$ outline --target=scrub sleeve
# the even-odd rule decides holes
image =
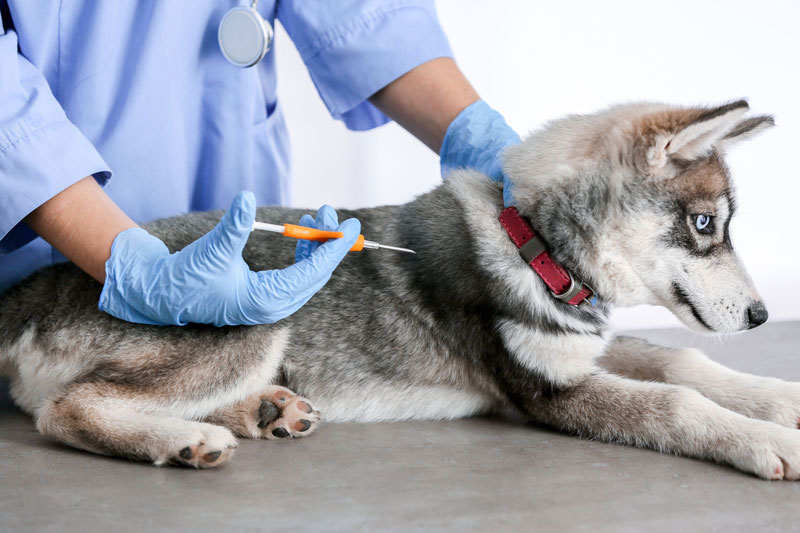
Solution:
[[[367,100],[373,94],[407,72],[427,61],[440,57],[452,57],[452,51],[441,27],[432,1],[418,1],[324,2],[309,0],[280,0],[277,6],[277,17],[288,32],[309,71],[318,92],[333,118],[342,120],[350,130],[367,130],[391,121]]]
[[[5,31],[0,28],[0,253],[8,253],[28,243],[38,236],[21,220],[43,203],[79,180],[91,175],[102,185],[112,176],[109,168],[95,148],[67,118],[42,74],[24,57],[18,53],[17,36],[13,30]],[[0,18],[0,23],[8,24]]]

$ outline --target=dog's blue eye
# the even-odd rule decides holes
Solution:
[[[713,218],[711,215],[701,214],[699,215],[695,215],[695,226],[698,232],[702,234],[709,234],[713,232]]]

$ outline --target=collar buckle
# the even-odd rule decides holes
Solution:
[[[581,291],[583,289],[582,284],[577,284],[571,273],[569,271],[565,271],[569,279],[570,283],[569,287],[562,293],[558,294],[551,290],[551,294],[557,299],[568,303],[571,300],[577,296]]]
[[[557,299],[566,303],[570,303],[573,299],[587,289],[589,291],[580,301],[573,304],[579,307],[594,307],[596,300],[596,293],[593,288],[584,282],[576,281],[570,272],[566,270],[566,273],[569,278],[570,284],[567,290],[560,294],[557,294],[551,290],[551,294]]]

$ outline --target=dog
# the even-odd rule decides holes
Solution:
[[[236,437],[276,439],[308,436],[318,427],[322,411],[330,421],[391,421],[413,419],[449,419],[503,411],[586,438],[611,441],[725,463],[765,479],[800,479],[800,384],[739,373],[715,363],[698,350],[665,348],[612,333],[607,318],[613,306],[664,305],[690,328],[709,333],[741,332],[765,322],[768,313],[732,246],[728,226],[735,207],[729,172],[722,158],[730,146],[775,124],[771,116],[747,116],[746,100],[713,107],[681,107],[652,103],[619,105],[594,114],[569,116],[552,122],[504,152],[504,170],[513,187],[517,209],[503,209],[502,187],[475,170],[457,169],[440,186],[404,205],[339,212],[359,219],[370,238],[416,250],[416,255],[370,251],[347,256],[323,289],[295,314],[275,324],[247,327],[164,327],[126,323],[97,310],[101,285],[69,263],[47,267],[8,291],[0,302],[0,370],[11,379],[11,393],[18,406],[35,417],[37,430],[52,439],[90,452],[164,464],[214,468],[229,461],[237,445]],[[177,251],[214,227],[221,212],[191,214],[150,223],[146,229]],[[252,235],[242,255],[253,270],[280,268],[293,261],[293,244],[279,236]],[[276,223],[299,218],[300,211],[271,207],[258,209],[257,220]]]

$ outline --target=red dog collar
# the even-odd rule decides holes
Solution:
[[[533,269],[545,283],[554,297],[563,302],[577,306],[583,304],[594,306],[597,297],[592,288],[582,282],[576,281],[566,269],[553,261],[543,240],[535,234],[533,229],[519,213],[516,207],[511,206],[504,209],[501,214],[499,220],[511,239],[517,247],[521,256]]]

